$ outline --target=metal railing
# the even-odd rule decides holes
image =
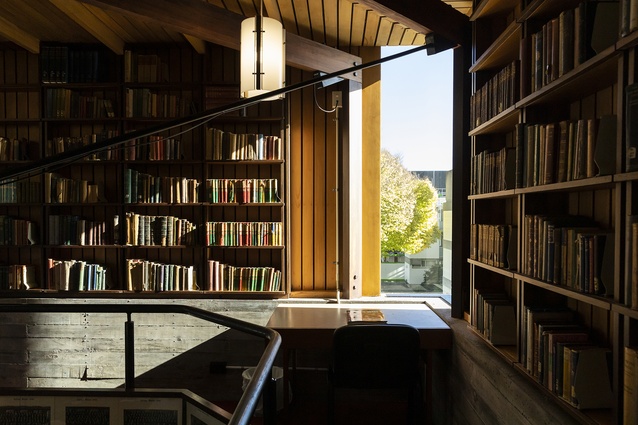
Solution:
[[[46,304],[0,304],[0,313],[124,313],[128,316],[125,325],[125,389],[131,391],[135,390],[135,350],[134,323],[131,319],[133,313],[153,313],[158,314],[175,313],[188,315],[235,330],[261,338],[266,342],[264,351],[256,367],[253,375],[246,387],[228,423],[232,425],[247,425],[253,415],[254,411],[263,392],[263,413],[264,424],[275,424],[276,408],[276,392],[275,383],[272,378],[272,368],[281,343],[281,336],[274,330],[237,319],[190,306],[175,304]]]

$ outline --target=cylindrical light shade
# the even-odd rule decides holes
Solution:
[[[285,60],[284,39],[284,33],[281,23],[271,18],[261,17],[262,24],[261,37],[258,37],[258,21],[260,17],[252,17],[244,20],[241,26],[240,89],[241,97],[248,98],[284,87],[285,80],[284,65]],[[283,97],[284,96],[274,97],[267,100]]]

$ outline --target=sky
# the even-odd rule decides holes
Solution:
[[[403,165],[410,171],[452,170],[452,66],[453,60],[452,49],[430,56],[425,51],[421,51],[381,64],[381,127],[382,147],[395,155],[401,156]],[[382,56],[392,55],[406,49],[405,47],[382,47]]]

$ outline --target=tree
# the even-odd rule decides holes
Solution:
[[[414,254],[423,250],[436,241],[440,234],[437,221],[436,202],[436,191],[429,179],[421,179],[407,170],[402,164],[400,156],[394,156],[382,148],[381,157],[381,191],[380,195],[381,213],[381,250],[383,254],[394,252],[403,252],[409,254]]]

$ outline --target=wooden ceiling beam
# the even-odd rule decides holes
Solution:
[[[205,54],[206,50],[206,42],[203,40],[199,38],[186,34],[182,34],[182,35],[185,39],[193,48],[198,54]]]
[[[36,54],[38,54],[40,50],[40,40],[17,26],[12,22],[0,16],[0,36],[16,44],[30,52]]]
[[[169,0],[79,0],[82,2],[120,13],[133,18],[158,23],[165,27],[229,48],[240,50],[240,27],[244,17],[200,0],[184,0],[177,2]],[[286,60],[288,65],[305,70],[318,70],[330,73],[349,68],[355,63],[361,63],[361,59],[357,56],[308,40],[294,34],[286,33]],[[355,75],[344,75],[345,78],[360,81],[360,72]],[[316,69],[320,63],[322,69]]]
[[[464,40],[464,30],[469,22],[469,18],[441,0],[357,0],[358,3],[367,7],[384,16],[413,30],[425,34],[433,33],[457,44],[462,44]]]
[[[125,41],[101,20],[91,12],[90,7],[75,0],[50,0],[57,8],[68,16],[85,30],[92,35],[101,43],[117,54],[122,55],[124,51]]]

